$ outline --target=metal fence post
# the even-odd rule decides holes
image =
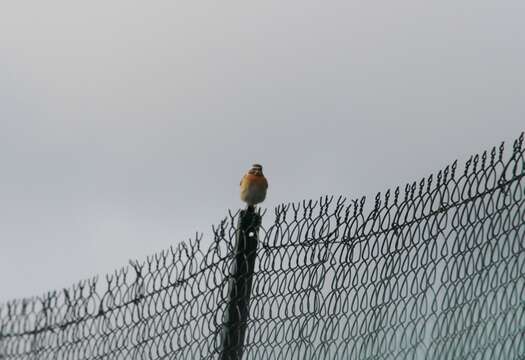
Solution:
[[[231,270],[232,270],[228,285],[228,300],[223,324],[222,337],[222,346],[220,360],[240,360],[242,357],[244,341],[248,317],[249,304],[251,293],[252,283],[258,238],[258,233],[261,222],[261,216],[255,212],[254,208],[250,206],[245,210],[241,210],[237,230],[234,251],[235,256]]]

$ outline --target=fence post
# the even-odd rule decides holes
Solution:
[[[258,238],[258,233],[261,222],[261,216],[256,213],[253,206],[249,206],[246,210],[241,210],[236,234],[234,253],[235,257],[231,270],[231,276],[228,283],[228,297],[222,332],[222,347],[220,360],[240,360],[242,357],[245,333],[247,324],[249,304],[251,293],[252,283]]]

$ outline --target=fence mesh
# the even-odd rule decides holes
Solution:
[[[364,198],[353,200],[331,197],[280,206],[262,217],[242,359],[525,359],[525,161],[522,133],[507,156],[502,146],[471,157],[460,170],[455,163],[427,178],[376,196],[373,204],[367,205]],[[237,231],[238,213],[231,213],[213,231],[211,245],[205,250],[200,236],[141,261],[135,261],[100,280],[90,279],[64,290],[49,292],[43,296],[7,302],[0,307],[0,359],[216,359],[220,358],[228,296],[228,282],[232,276],[233,246]]]

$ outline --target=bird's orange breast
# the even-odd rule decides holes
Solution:
[[[267,181],[263,176],[250,174],[246,174],[242,179],[240,185],[240,194],[241,200],[252,206],[256,204],[261,203],[265,198],[268,185]]]
[[[246,174],[243,178],[241,182],[241,186],[247,186],[252,185],[259,186],[265,189],[267,189],[268,185],[266,178],[263,176],[259,176],[250,174]]]

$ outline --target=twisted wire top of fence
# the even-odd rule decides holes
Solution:
[[[522,133],[507,156],[502,145],[469,158],[461,171],[456,162],[423,180],[376,195],[373,205],[368,209],[364,198],[353,200],[331,197],[280,206],[271,214],[264,214],[260,232],[243,359],[524,359],[525,354],[525,158]],[[99,281],[94,277],[67,289],[49,292],[43,296],[7,302],[0,307],[0,359],[216,359],[220,351],[223,328],[238,213],[231,213],[213,231],[213,240],[206,250],[200,244],[201,236],[149,257],[144,261],[135,261]]]

